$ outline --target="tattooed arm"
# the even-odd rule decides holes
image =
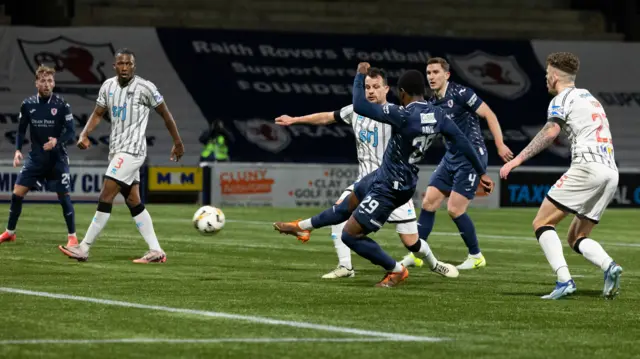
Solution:
[[[540,131],[527,146],[527,147],[518,154],[515,158],[504,165],[500,171],[501,178],[506,178],[510,171],[536,155],[551,145],[560,133],[561,129],[558,123],[549,121]]]

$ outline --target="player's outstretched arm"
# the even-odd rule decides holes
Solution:
[[[561,132],[561,127],[555,122],[549,121],[539,132],[533,139],[514,159],[510,161],[501,168],[500,173],[501,178],[506,178],[512,169],[516,168],[529,159],[533,157],[552,144]]]
[[[99,105],[96,105],[91,115],[79,137],[77,145],[80,149],[86,149],[90,147],[90,142],[88,138],[89,135],[97,126],[106,112],[106,108]]]
[[[292,117],[287,115],[283,115],[276,118],[275,121],[276,124],[284,126],[288,126],[296,124],[326,125],[331,124],[336,122],[334,112],[322,112],[296,117]]]
[[[513,159],[513,154],[511,150],[505,145],[500,125],[496,115],[486,103],[482,101],[482,104],[477,108],[476,113],[487,121],[487,124],[492,135],[499,155],[505,163]]]
[[[156,112],[164,119],[165,125],[169,132],[173,140],[173,147],[172,147],[170,159],[177,162],[184,154],[184,146],[178,131],[177,126],[174,119],[165,102],[162,102],[161,104],[155,107]]]

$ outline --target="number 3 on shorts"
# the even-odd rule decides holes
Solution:
[[[370,197],[372,196],[367,196],[360,205],[367,213],[371,214],[379,205],[378,201],[375,200]]]

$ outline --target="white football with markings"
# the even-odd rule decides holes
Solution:
[[[196,211],[193,217],[193,225],[201,234],[206,235],[212,235],[216,234],[221,231],[225,224],[225,216],[223,212],[218,208],[211,206],[203,206]]]

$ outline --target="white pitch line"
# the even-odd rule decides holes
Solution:
[[[342,327],[304,322],[280,320],[263,317],[242,315],[219,312],[160,306],[148,305],[136,303],[70,295],[26,290],[13,288],[0,287],[0,292],[28,295],[32,296],[85,302],[122,307],[143,309],[177,313],[194,315],[204,317],[210,317],[251,322],[256,323],[326,331],[380,338],[385,338],[400,341],[412,341],[435,342],[449,340],[447,338],[416,336],[401,334],[365,330],[354,328]]]
[[[104,339],[33,339],[11,340],[0,340],[0,345],[61,344],[114,344],[122,343],[127,344],[134,343],[138,344],[153,343],[178,344],[199,344],[222,343],[294,343],[298,342],[343,343],[376,342],[391,342],[399,340],[389,338],[375,338],[370,338],[222,338],[188,339],[138,338]]]

